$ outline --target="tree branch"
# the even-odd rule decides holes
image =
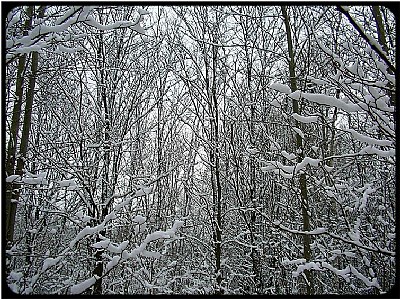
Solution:
[[[348,20],[361,36],[370,46],[379,56],[382,60],[384,60],[386,64],[389,68],[391,71],[396,72],[395,68],[386,56],[376,45],[372,44],[370,40],[363,31],[360,27],[353,19],[348,12],[341,7],[342,6],[337,6],[337,9],[346,16]]]

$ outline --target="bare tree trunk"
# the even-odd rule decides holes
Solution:
[[[109,195],[109,175],[110,153],[110,118],[105,87],[105,59],[103,47],[103,32],[99,31],[99,42],[98,55],[100,74],[100,91],[99,95],[104,111],[104,145],[103,168],[102,176],[101,195],[101,203],[105,204]],[[92,274],[98,277],[97,278],[93,288],[93,294],[96,295],[102,294],[102,279],[101,277],[103,273],[103,260],[102,256],[104,249],[97,249],[95,252],[95,267]],[[107,214],[108,210],[106,204],[102,207],[96,207],[98,211],[98,222],[101,222]],[[100,231],[96,238],[96,242],[101,241],[105,234],[105,231]]]
[[[211,123],[212,129],[212,144],[213,148],[211,150],[211,164],[213,191],[214,206],[215,224],[215,245],[216,271],[217,289],[216,294],[223,294],[223,291],[221,287],[222,280],[221,265],[221,259],[222,255],[221,251],[222,239],[222,213],[221,208],[222,194],[220,178],[220,168],[219,131],[219,117],[216,90],[216,74],[217,50],[215,46],[212,46],[212,64],[213,62],[212,69],[213,75],[211,99],[212,103],[213,119]]]
[[[382,16],[380,11],[379,6],[372,6],[372,13],[374,17],[376,25],[376,27],[378,35],[378,41],[384,51],[388,54],[388,49],[386,41],[385,30],[382,19]],[[387,91],[392,105],[395,105],[396,99],[395,93],[391,91]],[[389,82],[388,82],[387,86],[389,89],[393,89],[393,85]],[[393,71],[389,68],[387,70],[389,74],[393,75]]]
[[[25,107],[20,147],[15,173],[22,176],[27,152],[30,134],[32,111],[34,92],[36,80],[39,56],[38,52],[32,52],[31,67],[28,83],[28,88],[25,100]],[[12,125],[12,132],[9,144],[8,160],[6,163],[6,170],[8,174],[12,174],[16,159],[15,154],[17,143],[17,139],[21,114],[21,110],[23,93],[23,76],[22,74],[26,66],[26,55],[23,55],[19,61],[17,79],[17,85],[16,89],[17,97],[17,102],[14,107]],[[6,205],[6,235],[7,243],[11,244],[13,242],[17,202],[19,200],[20,190],[19,192],[20,186],[15,186],[11,183],[7,186]],[[31,26],[34,12],[34,6],[29,6],[27,10],[28,19],[25,23],[25,29],[27,30]],[[45,6],[40,6],[38,18],[42,18],[44,16]],[[27,31],[23,32],[26,36]]]
[[[259,251],[258,253],[256,238],[257,233],[256,220],[257,197],[256,192],[256,172],[255,157],[252,153],[250,156],[250,197],[251,203],[253,208],[250,213],[250,239],[252,247],[251,250],[251,256],[253,269],[253,273],[255,278],[256,292],[258,294],[262,294],[262,281]],[[245,42],[245,48],[247,63],[247,90],[249,98],[250,108],[250,145],[252,149],[255,149],[255,127],[254,123],[255,111],[255,106],[253,102],[254,100],[252,96],[251,84],[252,76],[251,72],[252,66],[252,59],[249,55],[247,45]]]
[[[16,164],[16,153],[21,116],[23,99],[23,90],[24,74],[26,66],[26,60],[27,54],[24,54],[19,57],[16,84],[16,90],[15,92],[17,97],[13,107],[10,137],[7,148],[7,152],[5,170],[5,175],[6,177],[14,173]],[[6,182],[6,238],[7,246],[11,246],[13,241],[15,221],[17,202],[19,198],[19,188],[11,182]],[[32,23],[33,6],[28,6],[27,11],[27,15],[30,17],[25,21],[24,28],[24,36],[26,36]]]
[[[289,18],[285,6],[281,6],[282,13],[284,20],[286,30],[288,46],[289,56],[290,59],[289,64],[290,85],[292,93],[297,90],[297,86],[295,70],[294,52],[292,42],[291,32]],[[309,209],[308,203],[307,184],[306,177],[305,173],[301,173],[299,180],[303,223],[303,231],[310,231],[310,222],[308,213]],[[311,258],[311,249],[310,247],[311,239],[310,235],[303,235],[303,256],[306,261],[309,262]],[[307,270],[304,270],[305,275],[307,280],[307,294],[314,294],[314,289],[313,280],[311,271]],[[302,145],[302,139],[300,135],[296,132],[296,144],[297,150],[299,154],[297,160],[299,163],[303,160],[304,156]],[[298,102],[297,100],[293,99],[293,112],[299,114],[300,114]],[[296,127],[301,128],[300,123],[296,120]]]

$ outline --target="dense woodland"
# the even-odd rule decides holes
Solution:
[[[19,294],[378,294],[390,292],[395,282],[395,220],[396,216],[395,183],[395,72],[396,26],[394,14],[384,6],[54,6],[12,7],[3,21],[5,36],[3,99],[5,117],[3,121],[5,158],[3,177],[5,197],[3,253],[5,261],[3,286]]]

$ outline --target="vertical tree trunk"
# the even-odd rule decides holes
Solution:
[[[12,130],[9,145],[6,166],[6,171],[8,175],[12,173],[14,168],[15,162],[17,163],[15,173],[22,176],[28,147],[30,133],[33,102],[39,56],[38,52],[32,52],[31,67],[28,82],[28,88],[25,100],[25,108],[19,154],[17,160],[15,156],[21,111],[23,92],[23,72],[25,68],[26,59],[26,55],[22,56],[19,61],[17,76],[17,84],[16,88],[17,100],[14,107],[12,123]],[[15,220],[17,207],[17,202],[19,198],[20,191],[19,190],[20,186],[15,186],[11,183],[6,186],[6,238],[8,245],[12,244],[14,235]],[[27,30],[31,27],[34,11],[34,7],[30,5],[27,9],[28,20],[25,23],[25,30],[24,35],[27,35]],[[44,16],[45,6],[40,6],[38,17],[41,18]]]
[[[384,51],[388,54],[388,49],[386,41],[385,30],[382,19],[382,17],[379,6],[372,6],[372,13],[375,20],[377,32],[378,34],[378,41]],[[388,91],[388,93],[392,105],[395,105],[396,98],[394,92]],[[392,84],[388,82],[387,87],[390,89],[394,88]],[[388,73],[392,75],[393,75],[392,69],[388,68],[387,69]]]
[[[156,144],[157,152],[157,177],[160,177],[165,170],[165,162],[163,158],[163,130],[164,126],[162,117],[163,113],[163,103],[162,96],[160,93],[157,103],[157,146]],[[165,190],[163,190],[163,181],[162,177],[156,184],[157,188],[156,193],[157,198],[156,215],[155,222],[156,220],[156,225],[162,227],[161,220],[161,215],[163,212],[163,206]]]
[[[297,90],[297,86],[295,70],[294,51],[292,43],[290,24],[288,15],[285,6],[281,6],[282,13],[284,20],[286,30],[288,46],[289,58],[290,58],[289,65],[290,85],[292,93]],[[303,231],[310,231],[310,223],[308,211],[309,211],[308,201],[307,186],[306,176],[304,172],[300,176],[299,180],[301,200],[301,204],[303,223]],[[306,261],[309,262],[311,257],[311,249],[310,247],[311,239],[310,235],[303,235],[303,256]],[[297,161],[300,162],[303,160],[304,156],[302,145],[302,139],[300,135],[296,132],[296,144],[298,155]],[[312,275],[311,271],[306,270],[304,271],[307,281],[307,294],[314,294],[314,289]],[[299,114],[300,114],[298,102],[297,100],[293,99],[293,112]],[[296,127],[301,128],[299,121],[295,121]]]
[[[219,145],[219,120],[218,105],[216,91],[216,85],[217,51],[216,47],[212,46],[212,69],[213,75],[212,80],[212,92],[211,94],[212,98],[213,116],[214,118],[212,122],[212,140],[213,138],[212,147],[213,145],[212,152],[213,159],[211,160],[212,166],[212,173],[214,177],[212,179],[214,187],[213,189],[213,193],[216,222],[215,229],[215,247],[216,269],[217,290],[217,294],[222,294],[223,292],[221,285],[222,281],[221,264],[221,259],[222,255],[221,251],[222,239],[222,215],[221,206],[222,194],[220,178],[220,165],[219,158],[220,160]]]
[[[252,261],[253,273],[255,279],[256,291],[257,294],[262,294],[262,281],[259,251],[258,253],[256,238],[257,233],[256,220],[256,210],[257,206],[256,189],[256,181],[255,183],[256,173],[255,156],[252,154],[250,154],[250,197],[251,203],[253,208],[250,213],[250,239],[252,247],[251,250],[251,257]],[[253,101],[251,86],[252,76],[252,58],[249,56],[247,44],[245,43],[246,60],[247,70],[246,74],[247,80],[247,90],[249,98],[250,108],[250,145],[253,150],[255,147],[255,128],[254,123],[255,111],[255,107]]]
[[[26,66],[26,62],[27,54],[24,54],[19,57],[18,63],[16,85],[16,100],[13,107],[10,136],[7,148],[5,171],[5,175],[6,177],[14,173],[16,164],[16,154],[21,117],[23,98],[23,90],[24,74]],[[19,188],[11,182],[6,182],[6,240],[7,246],[11,246],[13,241],[17,201],[19,197]],[[27,11],[28,18],[25,22],[24,27],[24,36],[28,35],[28,31],[32,24],[33,6],[28,6]]]
[[[105,204],[108,199],[109,193],[109,175],[110,153],[110,118],[105,86],[105,57],[103,47],[103,32],[99,31],[99,38],[98,59],[99,63],[98,65],[100,73],[100,82],[99,95],[104,111],[104,147],[103,166],[101,190],[101,203],[105,205],[102,207],[97,207],[98,214],[97,216],[99,220],[97,224],[101,223],[104,218],[108,213],[108,208]],[[98,277],[97,278],[93,288],[93,294],[98,295],[102,294],[102,279],[101,277],[103,273],[103,260],[102,256],[104,249],[95,249],[95,267],[92,274]],[[105,231],[100,231],[96,238],[96,242],[101,241],[105,234]]]

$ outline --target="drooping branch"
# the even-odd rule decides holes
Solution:
[[[384,60],[388,67],[388,68],[394,72],[396,72],[395,68],[383,52],[372,42],[371,41],[365,33],[350,15],[343,7],[339,6],[337,6],[338,11],[339,11],[344,14],[353,27],[354,27],[361,36],[370,46],[379,56],[382,60]]]

